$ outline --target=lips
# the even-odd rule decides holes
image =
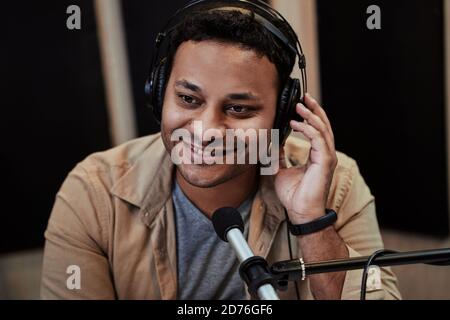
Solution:
[[[192,153],[201,156],[206,156],[206,151],[207,147],[200,147],[196,145],[192,144],[188,145],[189,144],[185,144],[188,149],[190,147]],[[211,154],[211,156],[215,156],[216,153],[218,153],[222,152],[224,155],[238,150],[234,149],[228,149],[218,148],[214,148],[210,151],[207,152]]]
[[[194,144],[186,143],[181,141],[181,146],[183,150],[183,160],[182,160],[184,164],[208,165],[221,164],[226,163],[226,159],[230,154],[237,153],[237,149],[230,149],[206,147],[201,148]]]
[[[205,149],[201,147],[196,146],[197,145],[190,145],[191,152],[196,154],[200,156],[203,156]]]

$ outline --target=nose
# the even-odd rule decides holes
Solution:
[[[205,107],[199,115],[193,121],[200,121],[202,125],[202,143],[203,147],[205,147],[215,140],[215,135],[220,135],[224,140],[227,128],[225,115],[223,114],[222,109],[220,105],[212,105],[212,104]],[[209,135],[205,135],[205,133],[210,133]]]

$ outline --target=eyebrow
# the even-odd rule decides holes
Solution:
[[[200,87],[186,80],[178,80],[180,81],[176,81],[175,84],[176,86],[180,86],[185,88],[194,92],[200,93],[202,90]]]
[[[258,100],[260,99],[256,96],[250,93],[234,93],[227,95],[227,99],[232,100]]]
[[[227,95],[226,98],[229,100],[259,100],[259,97],[247,92],[248,93],[243,92],[245,93],[232,93]],[[175,86],[180,86],[197,93],[201,93],[203,91],[202,90],[199,86],[192,83],[188,81],[183,79],[175,82]]]

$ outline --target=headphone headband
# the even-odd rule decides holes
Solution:
[[[171,16],[161,32],[158,33],[155,43],[155,51],[157,51],[160,46],[169,34],[171,34],[186,15],[197,9],[200,11],[211,9],[230,8],[240,8],[249,10],[255,13],[255,19],[267,30],[279,40],[298,57],[298,65],[301,71],[302,70],[306,69],[306,61],[299,39],[289,23],[281,14],[266,3],[260,0],[255,0],[251,1],[247,0],[193,0],[184,7],[178,10]],[[262,15],[270,15],[273,19],[277,20],[285,25],[293,39],[289,40],[287,36],[267,18]],[[254,9],[257,9],[261,14],[256,13]],[[303,80],[305,81],[305,90],[306,88],[306,76]]]
[[[176,29],[186,16],[194,12],[198,12],[218,10],[244,9],[252,12],[257,22],[277,39],[279,43],[283,45],[290,51],[297,56],[301,75],[301,80],[297,79],[288,78],[281,91],[277,109],[277,114],[275,122],[275,126],[281,130],[280,138],[284,142],[290,131],[289,121],[292,119],[301,120],[297,114],[295,109],[296,105],[303,97],[307,91],[306,68],[306,61],[301,46],[300,42],[295,32],[287,21],[281,14],[266,3],[260,0],[194,0],[175,12],[168,21],[162,31],[158,33],[156,39],[150,74],[145,86],[145,91],[148,102],[152,109],[157,122],[161,122],[163,102],[166,82],[168,76],[169,70],[167,55],[169,54],[170,43],[164,48],[160,48],[165,42],[170,34]],[[283,30],[276,26],[277,23],[284,26],[287,30]]]

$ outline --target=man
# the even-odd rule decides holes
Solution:
[[[42,298],[108,299],[248,299],[245,287],[238,274],[238,261],[229,245],[220,241],[214,232],[210,219],[215,210],[222,207],[236,207],[245,221],[245,235],[254,253],[267,259],[269,263],[290,259],[290,246],[294,257],[301,257],[305,262],[345,258],[370,254],[383,246],[376,220],[374,199],[359,172],[355,160],[335,151],[332,128],[324,110],[310,95],[305,96],[305,105],[298,104],[296,111],[306,122],[291,121],[292,130],[303,134],[307,141],[290,137],[280,151],[280,170],[273,176],[260,176],[260,164],[199,164],[184,162],[174,165],[172,156],[177,149],[202,157],[210,140],[201,138],[200,143],[173,140],[175,131],[182,129],[194,136],[195,124],[200,122],[204,130],[213,129],[225,135],[229,129],[273,129],[280,90],[292,70],[295,58],[281,50],[273,50],[276,40],[247,12],[232,10],[213,10],[189,16],[178,27],[172,38],[169,77],[165,86],[160,134],[135,140],[108,151],[92,155],[76,166],[68,176],[57,196],[47,229],[42,284]],[[361,270],[311,276],[279,293],[282,299],[358,299],[360,294]],[[381,285],[368,286],[368,299],[399,299],[395,276],[387,267],[378,275]],[[302,225],[322,219],[328,208],[337,212],[337,222],[313,233],[298,236],[287,233],[287,217],[292,225]],[[75,265],[79,274],[67,273]],[[235,148],[224,151],[236,155]]]

